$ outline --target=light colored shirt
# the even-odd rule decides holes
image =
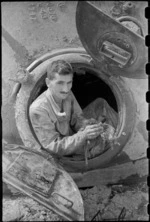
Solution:
[[[84,119],[82,110],[79,105],[72,92],[69,93],[68,97],[64,100],[62,105],[63,107],[63,111],[62,113],[59,107],[54,100],[52,95],[49,89],[48,89],[43,93],[31,104],[29,112],[32,125],[35,132],[39,140],[43,147],[57,154],[62,155],[69,155],[74,153],[78,150],[83,148],[83,146],[86,142],[82,132],[78,131],[82,126],[82,122]]]

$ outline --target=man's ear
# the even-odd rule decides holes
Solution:
[[[50,82],[51,81],[47,78],[46,77],[45,82],[48,88]]]

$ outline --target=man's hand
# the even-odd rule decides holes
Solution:
[[[101,123],[97,123],[99,124],[87,125],[83,130],[83,134],[84,132],[85,137],[87,140],[94,139],[99,136],[102,132],[103,131],[103,127],[102,127]]]
[[[104,131],[101,135],[104,140],[106,140],[110,141],[114,140],[115,128],[108,124],[104,123],[103,125],[104,129]]]

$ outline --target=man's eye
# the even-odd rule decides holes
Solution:
[[[56,84],[60,85],[63,85],[63,82],[59,82]]]

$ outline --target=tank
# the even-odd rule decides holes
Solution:
[[[96,1],[88,2],[28,2],[6,3],[2,3],[2,13],[3,59],[2,64],[4,68],[4,74],[8,69],[8,60],[13,68],[10,76],[13,92],[9,91],[11,100],[6,103],[7,96],[4,95],[3,116],[3,123],[4,139],[11,143],[17,143],[19,149],[23,145],[30,151],[43,153],[41,146],[35,135],[29,116],[29,109],[30,105],[46,88],[45,82],[47,65],[54,60],[63,58],[71,63],[74,71],[74,81],[72,90],[79,103],[81,108],[85,108],[90,102],[99,97],[104,98],[108,103],[118,114],[118,123],[115,132],[115,140],[112,148],[89,160],[87,165],[84,160],[78,161],[68,157],[58,158],[52,155],[53,163],[57,167],[63,169],[67,175],[71,176],[79,187],[92,186],[99,183],[106,184],[116,183],[122,180],[128,180],[134,176],[135,180],[147,177],[147,161],[146,152],[148,144],[148,135],[146,129],[146,122],[148,115],[148,108],[145,97],[147,90],[147,76],[145,71],[145,67],[147,62],[147,50],[145,44],[145,37],[147,33],[147,23],[144,15],[144,11],[147,6],[147,2],[101,1]],[[8,19],[8,14],[11,10],[15,11],[11,19]],[[7,91],[8,87],[4,80],[3,92]],[[7,60],[7,54],[10,53]]]

